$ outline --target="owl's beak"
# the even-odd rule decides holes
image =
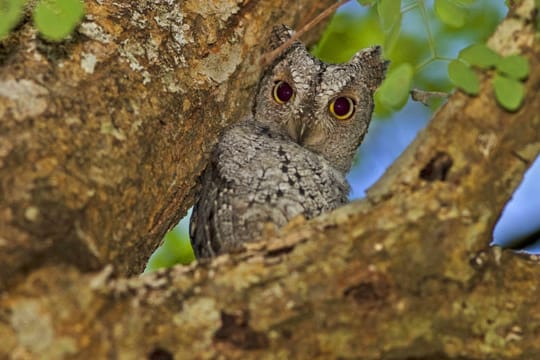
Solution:
[[[288,124],[288,133],[292,140],[300,145],[302,145],[303,142],[306,136],[308,131],[307,130],[306,124],[303,122],[290,121]]]
[[[302,145],[305,139],[308,132],[307,129],[305,122],[302,122],[297,133],[297,139],[294,140],[299,144]]]

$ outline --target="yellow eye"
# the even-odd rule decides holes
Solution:
[[[283,104],[287,102],[292,98],[294,94],[294,90],[293,89],[287,82],[283,81],[279,81],[274,84],[273,91],[272,90],[273,99],[279,104]]]
[[[330,112],[336,119],[341,120],[346,120],[352,117],[355,111],[355,104],[353,100],[348,97],[343,96],[334,99],[330,102],[329,107]]]

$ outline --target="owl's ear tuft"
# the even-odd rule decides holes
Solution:
[[[374,46],[369,48],[363,49],[356,53],[349,62],[349,63],[358,68],[366,82],[367,85],[370,90],[375,91],[381,84],[385,77],[386,71],[390,62],[387,60],[383,59],[380,46]]]
[[[270,49],[276,49],[290,39],[294,31],[286,25],[282,24],[280,25],[276,25],[273,27],[271,35],[269,41]]]

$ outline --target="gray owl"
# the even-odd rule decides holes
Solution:
[[[345,177],[351,166],[355,153],[368,129],[373,109],[373,94],[384,78],[387,62],[381,59],[379,46],[365,49],[355,54],[349,62],[344,64],[326,64],[311,56],[303,44],[297,40],[268,67],[260,80],[250,116],[226,129],[213,151],[210,161],[201,178],[201,190],[193,211],[190,224],[191,243],[197,258],[211,257],[238,247],[243,243],[257,240],[267,226],[281,227],[300,214],[309,219],[346,204],[349,187]],[[273,30],[270,44],[274,49],[290,38],[291,30],[281,25]]]

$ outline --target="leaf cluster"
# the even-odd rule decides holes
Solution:
[[[33,9],[32,14],[32,18],[33,22],[42,37],[51,41],[60,41],[69,36],[82,19],[85,13],[84,5],[81,0],[39,0]],[[27,5],[30,2],[26,0],[0,0],[0,39],[6,37],[10,32],[22,19]]]
[[[450,62],[448,68],[448,75],[450,79],[458,88],[471,95],[477,95],[480,89],[480,82],[478,74],[474,69],[487,70],[494,69],[496,72],[492,82],[496,100],[505,109],[511,111],[516,111],[521,105],[525,95],[525,89],[522,81],[527,78],[529,71],[529,64],[525,57],[518,55],[513,55],[502,57],[487,46],[483,44],[474,44],[460,51],[458,58]]]
[[[500,20],[496,4],[490,1],[476,0],[435,0],[431,2],[423,0],[356,0],[362,5],[372,7],[364,16],[355,15],[345,12],[336,14],[318,46],[314,50],[314,54],[326,61],[335,62],[347,61],[354,52],[360,48],[376,44],[384,44],[385,57],[391,59],[391,65],[385,81],[375,95],[377,115],[387,115],[399,110],[406,104],[413,87],[436,92],[449,92],[456,86],[471,95],[479,93],[470,89],[479,88],[478,74],[472,68],[487,69],[478,65],[482,63],[484,55],[478,55],[473,51],[481,48],[466,47],[457,59],[444,53],[451,52],[455,55],[464,44],[482,44]],[[493,84],[497,100],[502,107],[509,110],[516,110],[521,104],[524,94],[523,86],[520,81],[527,77],[528,69],[527,64],[523,65],[524,58],[517,56],[502,58],[496,54],[496,63],[492,61],[487,68],[497,70]],[[444,71],[446,66],[440,66],[441,61],[448,64],[448,73]],[[434,108],[439,104],[429,102]]]

